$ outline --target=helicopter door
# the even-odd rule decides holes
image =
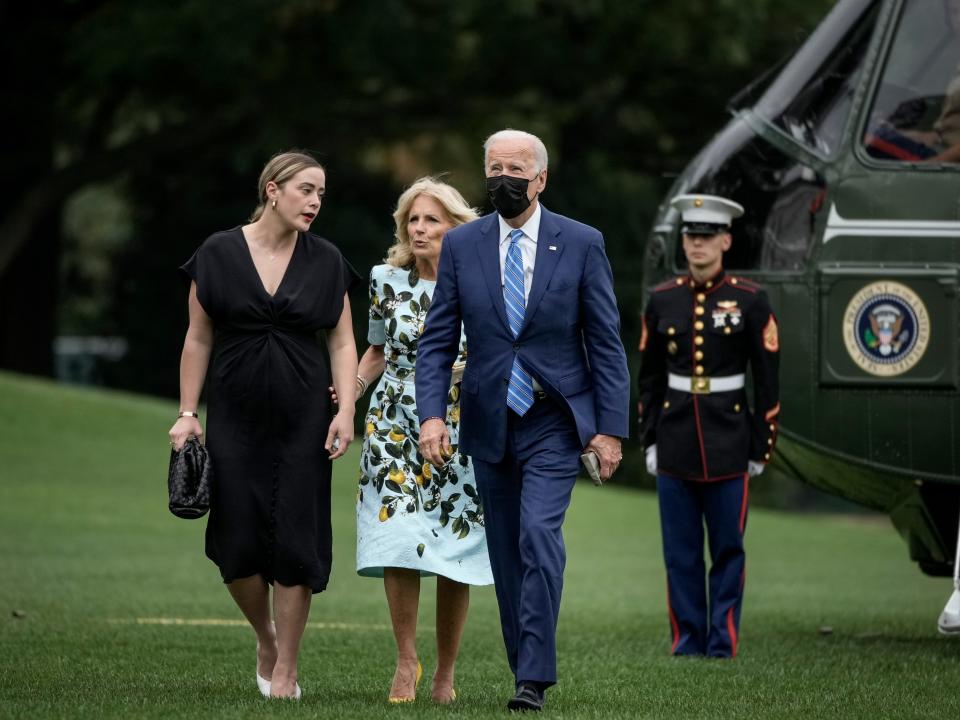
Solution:
[[[872,82],[867,110],[857,125],[854,151],[839,163],[839,177],[828,204],[819,257],[821,287],[820,380],[822,385],[958,388],[958,275],[960,264],[960,0],[905,1],[886,47],[886,58]]]

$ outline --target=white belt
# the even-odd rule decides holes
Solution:
[[[745,374],[717,377],[696,376],[692,377],[668,373],[668,385],[671,389],[696,394],[708,394],[714,392],[724,392],[742,389],[745,384]]]

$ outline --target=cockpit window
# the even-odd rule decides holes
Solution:
[[[755,111],[778,126],[796,141],[825,156],[832,155],[840,143],[879,10],[880,2],[862,2],[840,3],[787,65],[756,106]]]
[[[866,152],[873,158],[898,162],[960,162],[960,0],[916,0],[905,5],[884,69],[882,79],[876,93],[863,140]]]

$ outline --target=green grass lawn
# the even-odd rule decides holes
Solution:
[[[0,373],[0,718],[472,717],[502,716],[513,686],[502,648],[493,588],[475,589],[458,668],[458,702],[450,708],[434,708],[427,692],[411,706],[387,706],[385,699],[393,671],[393,644],[381,582],[354,575],[356,448],[335,469],[335,566],[329,590],[315,597],[299,670],[305,699],[299,704],[261,700],[254,683],[254,639],[203,552],[203,521],[183,521],[166,512],[167,432],[176,407],[170,402],[68,388]],[[559,638],[560,685],[548,695],[547,713],[558,718],[660,717],[665,718],[956,718],[960,712],[960,640],[938,637],[935,621],[951,590],[949,579],[927,579],[907,559],[906,549],[886,519],[838,516],[800,516],[754,510],[747,525],[748,572],[739,657],[733,661],[671,659],[655,497],[614,486],[598,489],[583,482],[577,486],[565,528],[569,556]],[[428,684],[433,662],[433,583],[425,580],[419,645]]]

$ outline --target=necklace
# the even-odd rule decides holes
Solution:
[[[278,244],[271,246],[271,244],[259,238],[248,238],[247,240],[252,252],[255,252],[261,258],[266,257],[267,261],[272,263],[281,255],[290,251],[296,239],[291,242],[287,239],[281,240]]]

